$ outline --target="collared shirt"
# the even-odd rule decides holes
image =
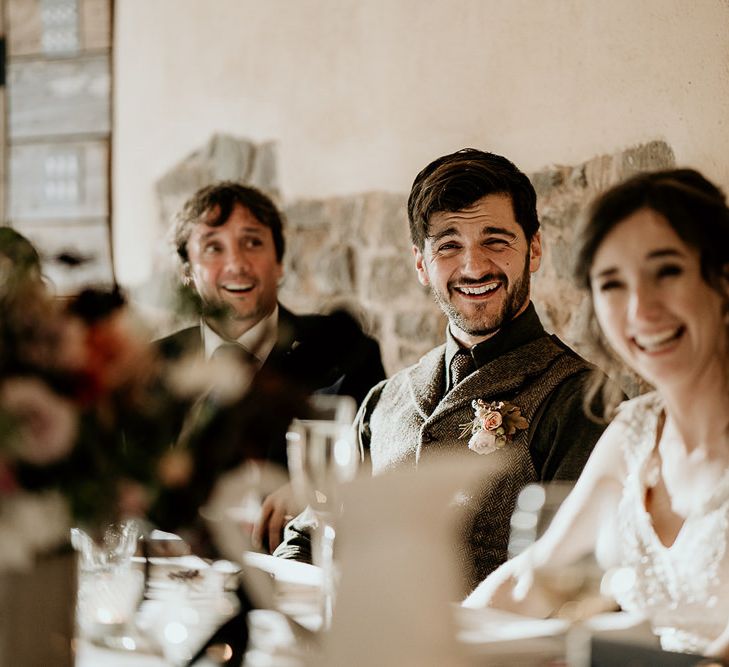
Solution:
[[[454,337],[450,330],[450,326],[447,326],[445,360],[446,386],[449,390],[452,388],[451,363],[456,353],[460,350],[468,351],[474,360],[476,369],[514,349],[543,336],[547,335],[540,321],[533,303],[530,302],[524,312],[503,326],[490,338],[473,346],[469,351],[462,347]]]
[[[277,304],[274,311],[267,317],[256,323],[253,327],[242,334],[236,341],[263,365],[277,341],[279,310]],[[216,349],[222,345],[231,342],[222,337],[211,328],[205,321],[201,319],[201,333],[206,359],[211,358]]]

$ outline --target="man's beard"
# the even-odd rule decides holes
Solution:
[[[487,274],[473,283],[480,284],[493,280],[500,280],[506,293],[499,312],[489,315],[487,310],[492,306],[488,303],[477,306],[475,315],[467,317],[458,310],[449,299],[435,289],[431,289],[435,300],[451,322],[462,331],[471,336],[487,336],[495,333],[506,323],[512,320],[525,305],[529,297],[530,279],[529,254],[526,255],[524,270],[520,276],[511,287],[507,277],[504,273],[496,274]]]

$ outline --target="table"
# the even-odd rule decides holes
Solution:
[[[319,629],[320,619],[317,613],[318,592],[321,582],[321,571],[314,566],[251,552],[244,555],[245,583],[259,607],[269,607],[257,609],[249,614],[250,637],[249,642],[249,655],[245,665],[300,665],[298,645],[304,638]],[[116,649],[102,647],[83,639],[76,639],[76,667],[170,667],[176,663],[173,658],[151,653],[152,647],[148,647],[146,652],[135,647],[133,633],[128,633],[129,637],[114,642],[120,646]],[[159,577],[157,587],[173,586],[162,576],[165,572],[216,569],[225,574],[225,568],[210,564],[195,557],[186,556],[175,558],[151,558],[152,567],[157,569]],[[149,605],[159,604],[159,599],[143,602],[137,616],[137,625],[151,629],[151,633],[160,634],[149,615],[155,611]],[[297,620],[291,624],[281,611]],[[206,662],[200,661],[200,667],[205,667]],[[208,665],[217,664],[209,660]]]
[[[252,584],[259,599],[268,596],[269,609],[257,609],[249,614],[250,640],[244,667],[301,667],[305,651],[317,650],[318,642],[311,642],[320,623],[317,612],[318,588],[321,582],[321,572],[314,566],[248,551],[243,558],[248,584]],[[637,618],[615,613],[596,617],[575,632],[567,621],[558,619],[536,620],[492,609],[480,610],[465,609],[454,603],[452,610],[459,646],[463,649],[459,664],[541,666],[563,659],[567,652],[567,640],[592,632],[599,632],[606,636],[647,638],[646,629]],[[86,641],[78,641],[76,667],[170,667],[174,664],[160,655],[138,652],[113,650],[96,646]],[[163,559],[162,563],[172,567],[176,559]],[[282,611],[293,617],[295,622],[290,622]],[[579,657],[573,660],[579,665]]]

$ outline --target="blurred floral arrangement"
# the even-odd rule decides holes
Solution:
[[[284,443],[286,427],[293,417],[305,415],[309,391],[303,379],[320,354],[312,353],[289,364],[300,373],[285,374],[275,367],[257,371],[250,361],[215,358],[206,362],[198,353],[174,355],[151,343],[149,334],[136,318],[119,289],[84,291],[69,302],[54,298],[42,280],[40,258],[31,244],[10,227],[0,227],[0,543],[0,572],[30,567],[36,556],[68,546],[72,525],[98,537],[110,523],[129,517],[149,518],[161,529],[181,533],[202,556],[211,545],[202,510],[221,475],[252,459],[265,459],[272,443]],[[199,315],[201,305],[184,287],[175,304],[176,312]],[[342,312],[332,323],[349,332],[355,321]]]
[[[159,489],[184,479],[184,453],[171,448],[182,399],[164,383],[166,375],[143,328],[135,321],[118,289],[106,291],[87,290],[69,302],[58,301],[48,293],[40,275],[40,263],[33,247],[9,228],[0,228],[0,473],[0,571],[27,567],[37,554],[48,552],[68,544],[70,525],[82,525],[91,532],[122,516],[143,516]],[[188,392],[199,390],[199,386],[189,382]]]

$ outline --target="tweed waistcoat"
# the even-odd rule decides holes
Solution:
[[[468,582],[472,586],[506,559],[510,520],[518,493],[527,483],[540,481],[529,452],[530,444],[541,414],[540,407],[555,388],[572,375],[585,372],[593,367],[566,348],[554,337],[544,335],[487,363],[443,396],[445,344],[428,353],[415,365],[400,372],[373,390],[360,413],[361,429],[368,437],[374,475],[402,467],[416,467],[433,455],[467,450],[468,438],[459,438],[461,425],[473,419],[472,399],[480,398],[486,401],[504,400],[515,404],[529,423],[529,428],[517,432],[504,448],[485,455],[469,452],[474,465],[481,468],[479,488],[463,490],[464,539],[459,546],[459,557]]]

